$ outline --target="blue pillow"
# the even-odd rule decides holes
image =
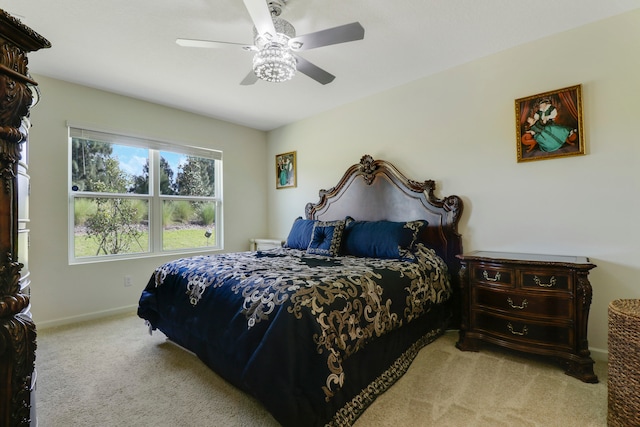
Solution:
[[[409,260],[415,259],[413,251],[421,229],[427,225],[427,221],[421,220],[406,222],[380,221],[357,221],[348,217],[343,238],[343,250],[346,255],[352,255],[360,257],[366,257]]]
[[[307,253],[328,256],[337,256],[340,251],[343,233],[346,221],[340,220],[338,221],[317,221],[313,228],[312,238],[307,249]]]
[[[313,228],[317,220],[312,220],[302,219],[302,217],[297,217],[293,224],[286,242],[285,247],[295,249],[306,250],[308,247],[311,240]]]

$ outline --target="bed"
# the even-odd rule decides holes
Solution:
[[[459,196],[435,197],[435,182],[409,180],[390,163],[367,155],[346,171],[336,186],[319,192],[319,202],[305,205],[305,218],[295,219],[284,247],[262,251],[232,253],[184,258],[164,264],[155,270],[140,298],[138,313],[153,330],[158,329],[174,342],[192,352],[223,378],[258,399],[282,426],[350,426],[374,400],[404,374],[420,349],[437,338],[448,328],[458,329],[460,322],[460,293],[457,254],[462,253],[461,237],[457,229],[463,206]]]

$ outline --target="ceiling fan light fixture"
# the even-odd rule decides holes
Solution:
[[[355,22],[297,36],[295,29],[291,23],[279,17],[283,8],[289,0],[266,0],[266,6],[264,0],[243,0],[253,23],[254,44],[249,46],[238,43],[190,39],[176,39],[177,44],[181,46],[211,48],[230,45],[239,45],[246,51],[255,52],[252,69],[240,83],[242,86],[252,85],[259,79],[269,82],[283,82],[292,79],[298,71],[323,85],[331,83],[336,77],[302,57],[297,55],[297,51],[304,51],[321,47],[360,40],[364,39],[364,29],[359,22]]]
[[[292,41],[289,43],[289,47],[294,50],[298,50],[302,48],[303,44],[302,42],[298,41]]]
[[[276,42],[266,46],[257,52],[253,59],[253,70],[257,77],[268,82],[282,82],[287,81],[293,78],[296,72],[296,60],[292,53],[286,48]]]

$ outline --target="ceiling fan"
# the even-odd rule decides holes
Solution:
[[[241,85],[252,85],[259,79],[271,82],[280,82],[289,80],[299,71],[324,85],[333,81],[335,76],[301,57],[296,52],[325,46],[364,39],[364,29],[359,22],[355,22],[303,35],[296,36],[294,27],[287,21],[279,17],[287,0],[253,0],[243,0],[254,24],[254,45],[248,45],[239,43],[178,38],[176,42],[179,46],[209,48],[233,45],[240,46],[246,51],[255,52],[252,71],[241,81]]]

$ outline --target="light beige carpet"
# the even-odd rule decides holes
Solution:
[[[64,327],[46,329],[38,332],[36,411],[40,427],[99,426],[216,426],[269,427],[278,425],[260,404],[224,381],[191,354],[167,342],[159,331],[149,336],[143,321],[134,315],[126,315]],[[455,348],[457,332],[449,332],[421,351],[405,376],[370,406],[356,423],[354,427],[403,426],[557,426],[568,427],[605,426],[607,412],[606,363],[598,362],[595,369],[600,380],[599,384],[586,384],[566,375],[555,363],[486,346],[480,353],[462,352]]]

